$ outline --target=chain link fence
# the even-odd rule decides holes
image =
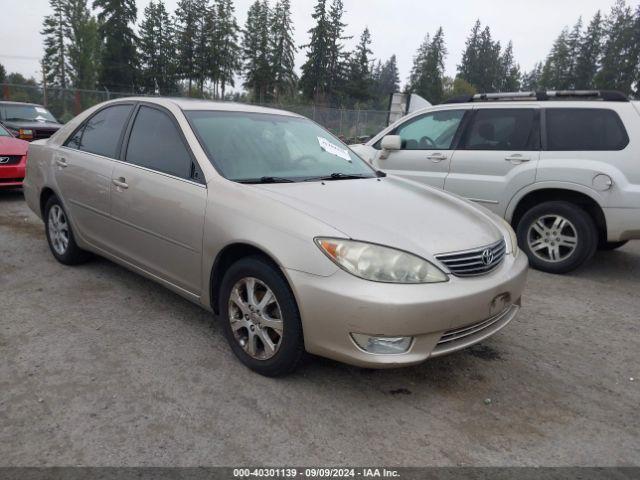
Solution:
[[[92,90],[51,88],[44,88],[38,85],[5,84],[0,84],[0,98],[4,100],[34,103],[46,106],[59,121],[66,122],[86,109],[104,101],[131,96],[140,96],[139,94]],[[340,137],[347,143],[359,143],[372,136],[387,126],[389,112],[385,111],[352,109],[342,109],[316,105],[260,104],[263,106],[282,109],[302,115],[313,120]]]

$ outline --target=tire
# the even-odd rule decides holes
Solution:
[[[294,371],[304,352],[303,334],[299,311],[293,294],[286,280],[278,268],[262,257],[252,256],[237,261],[229,268],[223,277],[219,298],[219,309],[225,335],[233,352],[245,366],[262,375],[270,377],[282,376]],[[251,301],[248,293],[251,289],[254,293]],[[268,294],[268,290],[273,296],[273,300]]]
[[[533,207],[526,212],[518,223],[517,230],[518,244],[528,257],[532,267],[545,272],[557,274],[567,273],[579,267],[589,260],[594,254],[598,245],[598,236],[596,227],[593,220],[588,213],[578,206],[564,201],[549,201]]]
[[[610,242],[603,241],[598,245],[598,250],[603,251],[612,251],[622,247],[628,243],[628,241]]]
[[[57,197],[53,196],[48,199],[45,205],[44,213],[46,237],[52,254],[57,261],[65,265],[77,265],[85,262],[91,257],[90,253],[79,248],[76,242],[68,216],[60,200]]]

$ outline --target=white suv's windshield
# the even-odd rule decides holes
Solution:
[[[223,175],[230,180],[249,183],[258,182],[270,183],[324,179],[372,178],[376,176],[376,172],[331,134],[311,121],[303,118],[272,114],[210,111],[187,111],[185,113],[211,160]]]

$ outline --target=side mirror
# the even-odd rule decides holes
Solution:
[[[383,138],[381,144],[382,151],[379,158],[382,159],[386,159],[392,151],[396,151],[401,150],[402,144],[400,136],[396,135],[388,135]]]

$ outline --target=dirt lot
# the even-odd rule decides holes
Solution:
[[[163,288],[101,258],[79,268],[62,267],[49,254],[41,223],[27,208],[20,193],[0,193],[0,465],[152,465],[156,466],[321,464],[390,465],[640,465],[640,241],[615,252],[598,254],[589,266],[570,276],[553,276],[531,271],[521,316],[505,330],[478,347],[408,369],[389,371],[364,370],[310,357],[293,377],[276,380],[256,376],[235,360],[212,316]]]

